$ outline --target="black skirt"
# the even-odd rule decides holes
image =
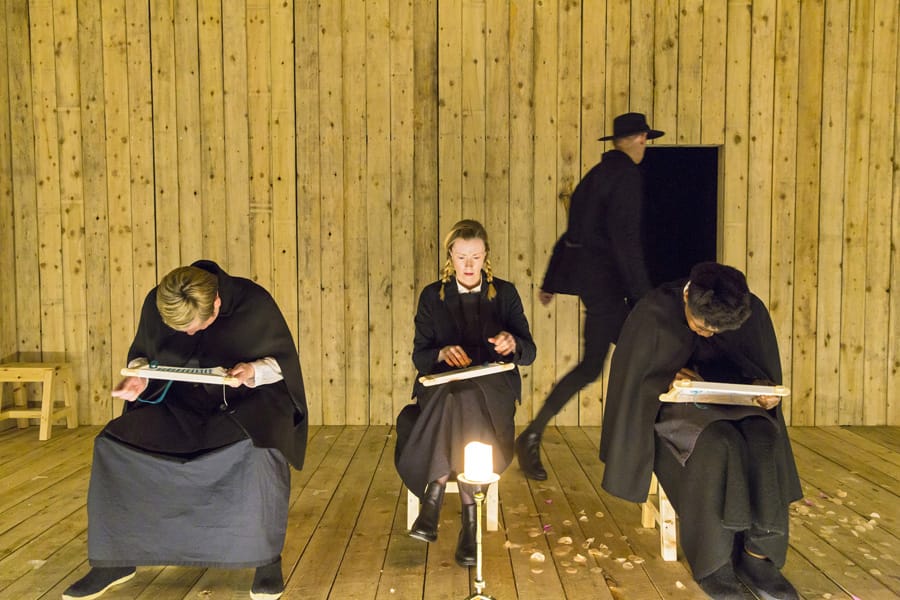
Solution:
[[[501,373],[472,379],[452,382],[429,388],[417,398],[417,403],[406,407],[397,418],[397,445],[395,453],[395,463],[398,473],[408,489],[421,498],[428,483],[447,475],[454,476],[464,471],[464,448],[469,442],[476,441],[491,445],[493,450],[493,471],[501,474],[509,465],[513,459],[515,432],[514,416],[516,408],[515,396]]]

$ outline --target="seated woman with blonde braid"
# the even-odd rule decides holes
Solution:
[[[492,362],[504,362],[527,366],[535,360],[536,349],[518,292],[513,284],[493,276],[487,232],[478,221],[464,220],[455,224],[445,238],[446,261],[439,280],[426,286],[420,295],[415,321],[413,360],[418,372],[412,395],[416,402],[405,407],[398,416],[395,465],[404,483],[423,503],[409,535],[429,543],[436,540],[440,512],[447,480],[463,472],[464,448],[469,442],[478,441],[493,446],[494,471],[500,473],[509,465],[514,454],[514,414],[521,395],[521,381],[517,367],[503,372],[426,387],[418,381],[421,376]],[[460,485],[462,521],[455,558],[462,567],[476,564],[476,513],[473,496]]]

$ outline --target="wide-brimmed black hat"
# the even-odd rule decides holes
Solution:
[[[664,131],[653,130],[648,124],[644,114],[631,112],[620,115],[614,119],[613,128],[613,134],[599,138],[599,141],[605,141],[646,132],[648,139],[654,139],[664,135]]]

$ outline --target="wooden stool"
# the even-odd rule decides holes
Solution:
[[[43,383],[40,408],[29,409],[27,399],[14,401],[14,407],[10,410],[2,410],[2,389],[0,389],[0,420],[13,418],[18,420],[19,427],[25,427],[29,418],[40,419],[39,440],[46,440],[50,437],[52,421],[65,417],[68,429],[77,428],[77,418],[74,391],[74,381],[70,365],[66,363],[0,363],[0,384],[10,382],[19,384],[30,383]],[[54,410],[53,390],[54,382],[61,383],[63,390],[64,407]]]
[[[658,524],[660,529],[660,552],[664,561],[673,561],[677,560],[676,520],[677,516],[663,488],[659,483],[654,472],[651,478],[651,482],[647,500],[641,504],[641,518],[642,526],[646,528],[653,528]],[[653,496],[657,496],[656,501],[658,505],[654,503]]]
[[[489,531],[498,531],[499,497],[499,482],[488,486],[485,502],[486,510],[486,529]],[[415,520],[419,514],[420,504],[419,498],[407,489],[407,529],[411,529]],[[445,493],[458,493],[458,484],[454,481],[448,481],[445,489]]]

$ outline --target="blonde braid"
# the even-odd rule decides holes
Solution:
[[[487,298],[489,301],[494,299],[497,294],[495,286],[493,285],[493,281],[492,266],[489,257],[485,257],[484,268],[486,275],[488,285]]]
[[[441,269],[440,274],[440,280],[442,284],[440,290],[439,297],[442,302],[445,298],[445,293],[444,288],[445,284],[449,282],[452,276],[455,272],[453,267],[452,262],[449,257],[448,257],[443,268]]]

